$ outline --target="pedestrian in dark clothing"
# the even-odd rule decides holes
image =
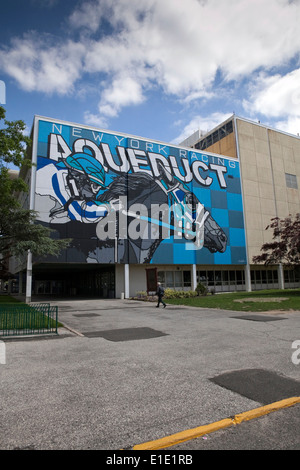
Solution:
[[[162,287],[160,282],[158,282],[157,292],[156,293],[158,297],[158,303],[156,307],[157,308],[159,308],[160,303],[162,303],[164,308],[167,306],[163,300],[164,292],[164,288]]]

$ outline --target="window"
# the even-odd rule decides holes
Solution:
[[[173,271],[166,271],[166,287],[168,287],[172,288],[174,285],[173,275]]]
[[[183,289],[183,287],[191,288],[191,272],[189,271],[185,271],[177,270],[175,271],[158,271],[158,281],[162,283],[164,287],[171,288],[176,288]]]
[[[257,283],[261,283],[261,271],[259,270],[257,271],[255,271],[255,279]]]
[[[216,130],[211,134],[208,135],[194,145],[195,148],[200,150],[204,150],[209,147],[213,144],[219,141],[226,136],[233,132],[233,121],[231,120]]]
[[[215,271],[215,285],[222,285],[221,276],[222,276],[222,272],[220,271]]]
[[[222,282],[224,285],[228,285],[229,283],[229,276],[228,271],[222,271]]]
[[[287,187],[295,189],[298,189],[297,180],[297,179],[296,175],[294,175],[286,173],[285,175],[286,179],[286,183]]]
[[[180,271],[174,271],[174,275],[175,287],[179,287],[178,288],[182,287],[182,272]]]
[[[208,280],[208,284],[209,286],[213,286],[214,284],[214,271],[208,271],[207,274]]]
[[[191,287],[191,272],[189,271],[183,271],[183,275],[184,287]]]
[[[244,272],[242,271],[237,270],[236,273],[237,286],[238,285],[243,285],[244,283]]]
[[[205,283],[207,283],[207,278],[206,271],[200,271],[200,274],[198,278],[198,282]]]

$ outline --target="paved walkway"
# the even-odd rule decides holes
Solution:
[[[41,449],[99,449],[112,450],[128,448],[185,430],[215,422],[264,405],[264,383],[256,384],[262,389],[259,396],[247,396],[243,389],[225,387],[216,380],[226,372],[250,371],[269,372],[276,382],[282,377],[291,381],[282,390],[282,395],[299,391],[299,366],[292,362],[292,343],[300,338],[300,312],[266,314],[261,322],[247,319],[244,313],[174,306],[168,305],[166,309],[156,309],[155,304],[125,300],[51,300],[59,309],[59,319],[66,325],[55,338],[6,341],[6,365],[0,365],[1,385],[0,407],[1,411],[1,424],[0,449],[28,448]],[[278,435],[278,448],[295,447],[295,442],[282,442]],[[239,384],[238,374],[234,381]]]

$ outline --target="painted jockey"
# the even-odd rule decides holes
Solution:
[[[96,222],[107,215],[113,208],[116,201],[102,202],[98,200],[99,196],[106,187],[105,180],[105,172],[101,163],[92,156],[86,153],[77,153],[69,156],[56,164],[57,174],[52,176],[52,186],[55,193],[56,205],[50,212],[50,217],[58,223],[60,218],[74,220],[78,220],[86,222]]]

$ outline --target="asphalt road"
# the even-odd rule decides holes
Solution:
[[[55,338],[5,339],[6,363],[0,365],[0,450],[28,449],[41,450],[105,450],[113,453],[121,449],[130,450],[140,444],[211,423],[294,396],[300,397],[300,364],[294,363],[292,344],[300,338],[300,312],[274,312],[266,314],[254,314],[252,319],[246,313],[173,306],[156,309],[154,304],[125,300],[95,300],[51,301],[53,305],[59,305],[59,320],[66,325]],[[300,403],[290,407],[166,448],[165,452],[185,452],[201,450],[254,450],[258,449],[295,450],[300,448]]]

